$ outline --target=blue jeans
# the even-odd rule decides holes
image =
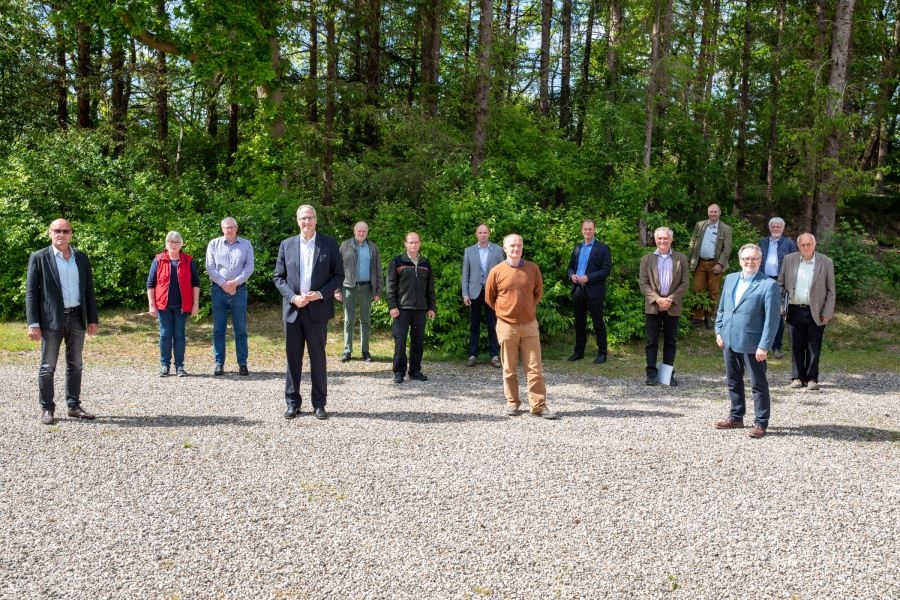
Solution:
[[[66,402],[69,409],[79,407],[82,376],[82,355],[86,332],[80,310],[66,314],[66,323],[63,328],[49,330],[41,329],[41,363],[39,369],[39,402],[43,410],[55,410],[54,394],[54,378],[61,345],[64,339],[66,346]]]
[[[215,364],[224,366],[225,360],[226,332],[229,311],[231,313],[232,323],[234,331],[235,347],[238,365],[247,365],[248,355],[247,310],[248,295],[246,285],[239,287],[233,296],[224,291],[221,287],[214,283],[211,286],[213,322],[213,344]]]
[[[160,361],[163,366],[169,366],[174,348],[174,364],[176,368],[183,367],[186,344],[185,327],[188,315],[179,309],[158,310],[158,319],[160,327]]]

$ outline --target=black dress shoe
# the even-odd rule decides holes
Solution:
[[[423,381],[423,382],[428,380],[428,377],[422,373],[420,372],[416,372],[418,373],[410,373],[409,375],[410,379],[414,379],[419,381]]]
[[[646,385],[649,386],[656,386],[658,383],[656,377],[650,376],[648,375],[646,379]]]
[[[572,362],[580,360],[584,358],[584,355],[580,353],[574,353],[574,354],[570,356],[567,360],[570,362]]]
[[[51,425],[55,423],[54,412],[53,410],[44,410],[40,419],[40,423],[47,425]]]
[[[711,319],[708,316],[705,320],[705,327],[708,329],[712,329],[714,328],[714,324]]]
[[[283,415],[285,419],[293,419],[302,413],[300,408],[288,408]]]
[[[245,365],[240,365],[239,368],[239,375],[242,376],[247,376],[249,375],[249,371],[247,366]]]
[[[84,411],[80,406],[76,406],[76,407],[68,409],[67,413],[69,417],[86,420],[94,420],[95,416]]]
[[[374,360],[369,352],[362,352],[362,357],[365,362],[374,362]]]
[[[401,384],[404,380],[404,375],[401,373],[395,373],[393,377],[393,383],[396,384]]]
[[[607,360],[607,355],[605,354],[598,354],[598,355],[593,362],[595,364],[601,364],[606,362]]]
[[[343,363],[346,362],[350,361],[351,357],[350,353],[345,352],[341,355],[339,360]]]
[[[315,418],[320,420],[324,420],[328,418],[328,416],[324,408],[319,408],[315,409]]]
[[[701,327],[704,325],[704,321],[700,319],[692,319],[690,324],[694,327]]]
[[[216,364],[214,370],[214,376],[222,376],[224,373],[224,369],[223,365],[219,364]]]
[[[678,382],[677,381],[673,376],[670,380],[670,384],[668,384],[672,387],[676,387],[678,386]]]

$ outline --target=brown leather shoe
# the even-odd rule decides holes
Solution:
[[[54,412],[53,410],[44,410],[40,419],[40,423],[47,425],[51,425],[55,423]]]
[[[749,433],[749,437],[757,439],[762,438],[766,435],[766,429],[759,425],[756,425]]]
[[[725,420],[715,423],[715,428],[721,429],[744,428],[743,420],[736,420],[729,418]]]
[[[68,410],[68,416],[75,418],[87,420],[94,420],[95,416],[86,412],[79,406]]]

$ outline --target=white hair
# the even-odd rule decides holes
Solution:
[[[179,232],[173,230],[168,232],[165,239],[166,242],[175,241],[183,243],[183,238]]]

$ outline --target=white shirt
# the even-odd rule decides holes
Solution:
[[[809,305],[810,291],[814,273],[815,259],[814,253],[812,259],[808,262],[801,257],[798,267],[797,276],[795,285],[794,294],[790,301],[790,304],[798,304]]]
[[[300,249],[301,253],[300,270],[300,295],[304,295],[311,290],[311,279],[315,250],[315,244],[316,234],[314,233],[310,240],[306,241],[301,234],[300,239]]]
[[[747,278],[740,277],[735,289],[735,296],[734,301],[736,307],[739,304],[743,296],[749,288],[753,280],[756,276],[756,273]]]

